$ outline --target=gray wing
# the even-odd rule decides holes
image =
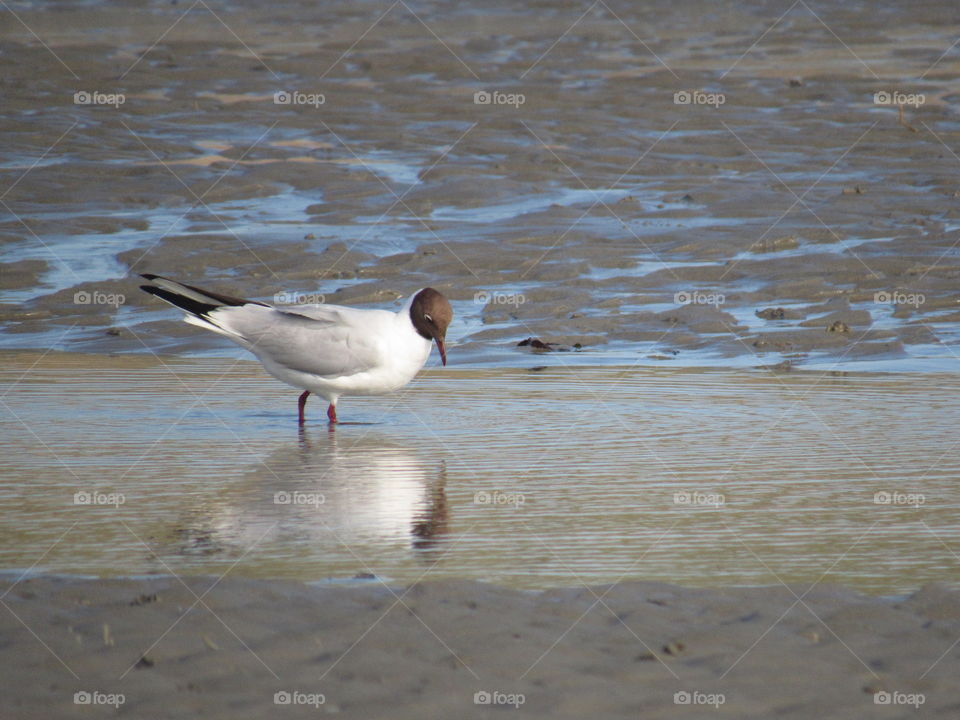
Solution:
[[[282,310],[267,306],[250,304],[238,307],[222,307],[208,314],[209,321],[225,334],[256,354],[262,361],[277,364],[289,369],[325,377],[340,377],[366,371],[383,363],[388,353],[383,340],[391,314],[385,311],[358,310],[337,306],[325,305],[291,306]]]

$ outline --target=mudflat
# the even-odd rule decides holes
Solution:
[[[143,351],[145,343],[172,352],[218,349],[218,340],[185,328],[136,290],[135,272],[166,273],[225,292],[286,303],[296,298],[382,307],[420,287],[433,285],[454,299],[462,358],[484,363],[518,357],[517,343],[530,336],[591,355],[666,364],[761,364],[862,361],[903,369],[919,357],[952,363],[956,332],[957,160],[951,149],[958,59],[949,50],[956,37],[939,2],[859,8],[657,2],[619,8],[562,1],[533,9],[394,5],[383,8],[288,0],[270,5],[97,4],[49,3],[17,10],[21,22],[4,23],[4,135],[13,151],[0,169],[9,216],[0,219],[3,343],[9,347],[49,347],[98,352]]]

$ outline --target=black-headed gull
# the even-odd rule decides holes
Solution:
[[[299,398],[299,423],[303,425],[305,404],[310,392],[324,397],[329,403],[327,414],[331,423],[337,423],[336,404],[341,395],[374,395],[396,390],[409,383],[426,362],[435,340],[444,366],[446,362],[444,340],[454,313],[450,303],[441,293],[431,288],[424,288],[411,295],[399,312],[324,304],[291,305],[278,308],[264,303],[219,294],[152,274],[143,274],[151,284],[140,288],[185,311],[185,321],[228,337],[257,356],[267,372],[282,381],[304,391]]]

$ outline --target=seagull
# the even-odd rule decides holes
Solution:
[[[266,303],[223,295],[153,274],[142,274],[150,284],[140,288],[185,311],[184,321],[225,336],[254,354],[268,373],[279,380],[303,391],[298,400],[299,424],[303,426],[306,400],[311,393],[321,396],[329,403],[327,414],[330,425],[338,423],[336,407],[341,395],[373,395],[394,391],[408,384],[423,366],[436,342],[442,363],[446,365],[445,334],[453,316],[452,307],[445,296],[433,288],[422,288],[409,297],[399,312],[375,309],[361,309],[329,304],[310,304],[275,307]]]

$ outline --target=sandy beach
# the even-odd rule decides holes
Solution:
[[[960,595],[933,584],[901,600],[883,600],[831,586],[704,590],[644,582],[528,593],[476,582],[425,582],[403,588],[372,582],[362,587],[308,586],[292,582],[204,578],[101,580],[40,577],[0,581],[5,612],[0,613],[0,659],[5,675],[5,718],[61,717],[314,717],[335,714],[347,717],[553,717],[665,718],[956,717],[960,704],[955,684],[960,662],[952,648],[960,635]]]
[[[960,653],[958,323],[960,10],[946,3],[539,2],[508,7],[440,2],[21,2],[0,6],[0,550],[0,663],[3,718],[466,717],[621,718],[957,718]],[[331,432],[317,415],[297,432],[293,391],[269,378],[246,355],[139,291],[137,273],[161,273],[222,292],[278,303],[325,302],[394,309],[399,299],[429,284],[452,299],[448,359],[395,396],[343,400],[344,425]]]

